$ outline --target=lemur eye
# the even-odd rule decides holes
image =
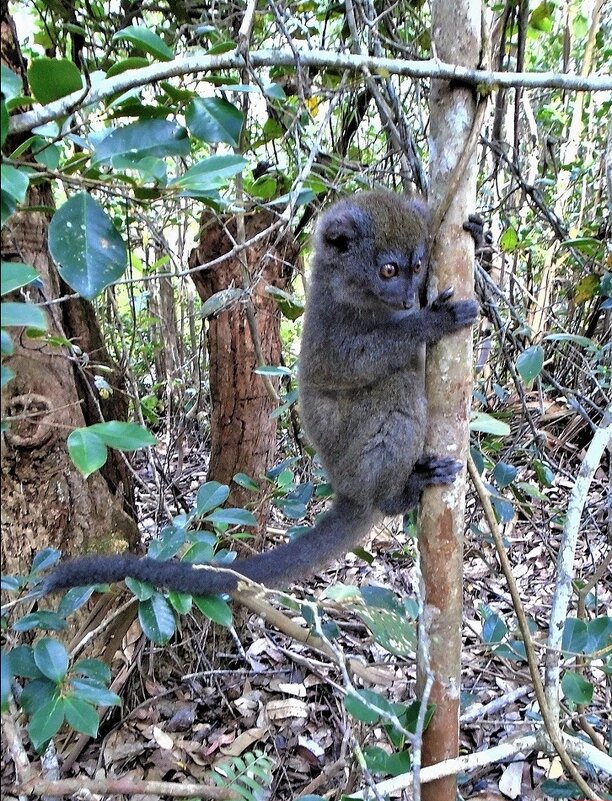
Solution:
[[[390,279],[397,276],[399,271],[397,264],[391,262],[381,265],[379,272],[380,277],[384,279]]]
[[[415,273],[419,273],[422,267],[422,260],[420,259],[414,264],[413,268],[413,272]]]

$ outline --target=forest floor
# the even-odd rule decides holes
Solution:
[[[135,614],[113,659],[113,689],[122,697],[122,706],[105,717],[97,740],[74,736],[55,739],[63,776],[87,777],[118,776],[133,783],[128,797],[134,800],[156,797],[148,782],[163,781],[184,785],[211,781],[211,770],[219,782],[254,754],[262,771],[271,770],[266,792],[254,798],[292,799],[311,794],[336,800],[364,785],[355,757],[356,750],[376,746],[388,751],[392,747],[382,724],[363,724],[349,715],[344,707],[343,676],[337,664],[272,628],[258,617],[237,608],[233,633],[207,621],[201,614],[183,616],[181,633],[161,649],[144,638]],[[526,661],[499,657],[483,639],[484,612],[497,614],[511,632],[516,627],[513,607],[491,543],[479,531],[480,512],[473,492],[469,492],[465,549],[462,710],[461,753],[472,753],[531,730],[538,715]],[[580,455],[577,451],[543,498],[518,505],[518,515],[503,528],[516,581],[539,646],[545,637],[555,575],[555,557],[559,536],[558,511],[565,509]],[[414,564],[415,544],[392,521],[364,545],[376,558],[369,564],[353,555],[303,585],[296,598],[319,599],[328,585],[380,586],[393,591],[399,599],[414,598],[418,579]],[[336,644],[346,660],[356,659],[364,666],[354,685],[374,690],[393,702],[410,703],[415,697],[415,658],[391,654],[373,639],[360,617],[338,606],[330,612],[337,628]],[[479,799],[548,799],[539,787],[543,780],[563,776],[559,759],[529,754],[505,765],[488,766],[459,777],[461,797]],[[592,485],[576,562],[577,576],[590,577],[607,549],[604,533],[606,478],[601,469]],[[190,504],[205,476],[199,443],[191,443],[176,486]],[[145,537],[155,532],[160,507],[154,482],[144,463],[140,472],[149,488],[140,493],[139,506]],[[595,683],[595,696],[588,710],[603,739],[602,722],[610,710],[610,687],[601,671],[591,670],[588,677]],[[612,591],[609,576],[599,582],[592,610],[601,615],[612,607]],[[8,799],[17,798],[8,791],[14,779],[12,759],[5,751],[2,760],[2,783]],[[124,589],[106,610],[111,616],[128,598]],[[480,707],[498,699],[500,704],[480,713]],[[300,622],[299,610],[282,610]],[[273,530],[287,526],[280,520],[273,523]],[[166,507],[176,508],[169,493]],[[106,643],[101,638],[95,656]]]

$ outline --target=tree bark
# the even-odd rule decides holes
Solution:
[[[22,329],[11,329],[15,352],[4,361],[16,373],[3,392],[2,417],[10,419],[2,455],[2,558],[5,572],[26,572],[36,551],[47,545],[59,548],[68,556],[91,551],[114,551],[133,546],[137,538],[137,525],[126,509],[132,508],[132,483],[126,466],[117,454],[112,454],[104,470],[84,479],[69,459],[65,437],[76,427],[99,421],[103,409],[113,417],[124,417],[127,405],[118,391],[107,401],[98,398],[91,375],[77,364],[73,353],[66,348],[47,344],[46,338],[30,339]],[[48,254],[47,245],[48,214],[40,211],[22,211],[11,216],[2,232],[2,258],[6,261],[18,261],[33,265],[41,276],[42,288],[31,285],[26,289],[30,302],[41,303],[60,297],[65,290]],[[70,338],[96,362],[110,363],[90,303],[81,299],[45,307],[51,336]],[[24,66],[13,23],[3,3],[1,24],[2,62],[24,79]],[[49,183],[37,183],[28,189],[27,206],[53,207],[54,201]],[[114,370],[109,383],[120,384],[120,374]],[[20,141],[8,140],[5,147],[9,153]]]
[[[267,390],[262,378],[253,372],[257,365],[256,352],[243,304],[237,302],[209,320],[207,341],[211,400],[211,450],[208,479],[231,485],[230,504],[238,506],[255,501],[252,493],[232,483],[233,476],[239,472],[245,473],[256,481],[273,465],[276,452],[276,420],[270,416],[278,404]],[[266,292],[266,286],[285,288],[298,252],[295,242],[290,237],[276,243],[274,234],[246,250],[246,259],[252,288],[250,293],[263,361],[269,365],[279,365],[281,356],[280,313],[276,303]],[[200,244],[192,251],[189,262],[191,268],[215,259],[231,250],[236,239],[237,226],[235,217],[223,221],[207,209],[201,216]],[[192,278],[202,302],[223,289],[243,286],[241,264],[236,256],[210,269],[192,272]],[[264,210],[259,210],[245,216],[246,240],[265,230],[274,220],[273,214]],[[268,517],[264,491],[259,495],[257,514],[261,522]]]
[[[432,682],[429,703],[436,703],[436,711],[423,737],[422,764],[427,766],[458,755],[461,654],[464,508],[465,503],[465,472],[450,487],[428,487],[422,502],[419,548],[424,589],[424,638],[418,669],[421,692],[429,677]],[[472,333],[468,331],[454,335],[427,350],[427,384],[429,423],[426,452],[466,460],[471,389]],[[474,152],[452,193],[452,199],[432,249],[430,281],[432,296],[450,285],[454,287],[456,300],[473,295],[474,242],[461,227],[475,204],[476,161]],[[430,165],[431,206],[435,209],[445,197],[453,180],[453,170],[466,146],[475,112],[475,96],[471,89],[454,87],[447,82],[433,80],[430,99],[431,126]],[[466,66],[476,67],[480,58],[481,4],[475,0],[462,0],[454,5],[436,0],[432,7],[432,30],[436,55],[443,60]],[[456,794],[456,777],[448,777],[423,786],[421,790],[423,801],[454,801]]]

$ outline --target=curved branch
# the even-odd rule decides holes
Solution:
[[[317,49],[299,53],[302,67],[329,68],[359,72],[367,69],[375,73],[404,75],[415,78],[434,78],[452,81],[476,87],[483,92],[501,87],[556,88],[568,91],[603,91],[612,89],[612,75],[587,76],[549,72],[512,73],[473,69],[431,59],[422,61],[375,57],[365,54],[337,54]],[[38,109],[13,116],[9,125],[9,135],[24,132],[73,112],[75,106],[94,104],[118,92],[122,92],[157,81],[189,74],[231,68],[243,68],[246,64],[244,57],[237,51],[214,55],[199,54],[179,57],[169,62],[157,63],[141,69],[130,70],[92,85],[84,98],[82,89]],[[294,66],[295,56],[289,49],[263,49],[249,52],[248,65],[253,68],[271,66]]]

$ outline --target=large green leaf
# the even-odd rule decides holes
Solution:
[[[65,677],[68,667],[68,655],[64,646],[56,640],[49,638],[42,638],[35,643],[33,650],[34,661],[40,672],[48,679],[56,683],[61,682]]]
[[[163,595],[159,593],[155,593],[151,598],[139,604],[139,620],[143,631],[147,637],[157,644],[165,645],[174,633],[176,625],[175,618],[172,609]]]
[[[579,674],[568,670],[563,676],[561,683],[562,690],[567,701],[577,705],[579,704],[586,705],[591,703],[594,690],[593,684],[587,681]]]
[[[89,426],[87,430],[100,438],[106,446],[125,451],[129,451],[156,445],[157,441],[153,435],[142,425],[134,423],[114,420],[103,423],[99,423]]]
[[[23,92],[23,84],[21,78],[6,66],[3,63],[0,67],[0,71],[2,91],[6,101],[8,101],[20,96]]]
[[[216,481],[210,481],[200,486],[197,493],[196,510],[199,515],[203,515],[219,506],[227,500],[229,493],[229,487]]]
[[[89,678],[73,678],[70,684],[73,696],[87,702],[101,706],[106,706],[121,705],[121,700],[118,695],[109,690],[103,683],[95,679]]]
[[[4,295],[30,283],[38,277],[37,271],[29,265],[17,262],[11,262],[1,261],[1,267],[0,294]]]
[[[63,97],[82,88],[82,80],[80,72],[74,63],[68,59],[56,59],[45,57],[33,58],[27,74],[30,87],[35,98],[43,105]]]
[[[215,524],[221,523],[229,525],[238,525],[253,526],[257,525],[257,520],[251,512],[245,509],[237,508],[229,508],[225,509],[218,509],[202,519]]]
[[[484,412],[472,412],[470,419],[470,430],[491,434],[497,436],[506,436],[510,434],[510,427],[504,422]]]
[[[197,192],[205,192],[225,186],[231,177],[240,172],[248,165],[247,160],[237,155],[222,155],[208,157],[199,162],[186,171],[183,175],[173,181],[172,185],[182,190],[184,194],[197,196]]]
[[[544,349],[539,345],[535,345],[528,348],[520,354],[516,361],[516,367],[524,382],[530,385],[536,377],[540,374],[544,363]]]
[[[14,212],[19,204],[24,202],[29,184],[29,176],[22,170],[17,169],[9,164],[3,164],[0,166],[1,180],[1,224],[4,225],[7,220]]]
[[[238,148],[242,126],[244,122],[244,114],[226,99],[215,97],[198,98],[190,102],[186,110],[186,122],[192,134],[199,139],[208,143],[226,143]]]
[[[232,610],[228,603],[221,598],[212,596],[195,596],[193,601],[200,611],[207,617],[217,624],[229,627],[232,625]]]
[[[100,205],[84,191],[73,196],[56,211],[49,226],[49,249],[63,279],[84,298],[92,299],[106,287],[122,276],[127,264],[127,253],[123,240]]]
[[[125,28],[114,34],[112,38],[113,41],[128,41],[138,49],[149,54],[162,61],[168,61],[174,59],[174,53],[157,34],[144,27],[132,25]]]
[[[93,473],[105,464],[108,456],[107,449],[99,436],[86,428],[73,430],[67,439],[67,446],[70,457],[75,465],[83,476],[87,477]]]
[[[61,726],[64,720],[64,699],[58,696],[36,710],[32,716],[28,729],[31,741],[36,750],[40,751],[44,746],[57,732]]]
[[[145,119],[113,130],[100,141],[96,147],[93,163],[98,164],[112,162],[113,166],[119,169],[134,167],[135,162],[147,157],[186,156],[190,154],[190,143],[186,129],[174,122],[156,119]]]
[[[32,303],[8,302],[2,302],[0,306],[2,325],[5,327],[17,327],[32,328],[45,331],[48,327],[46,319],[42,309]]]
[[[97,713],[93,706],[89,703],[73,696],[66,696],[64,704],[64,712],[66,721],[74,730],[92,737],[96,737],[99,725],[99,718]]]

